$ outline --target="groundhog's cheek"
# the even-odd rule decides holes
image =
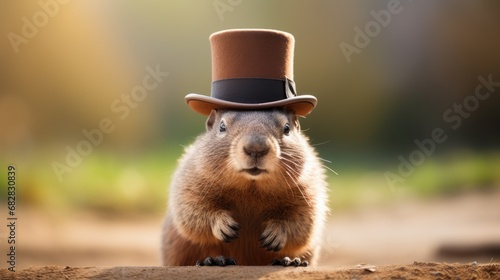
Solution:
[[[242,144],[240,142],[235,145],[231,145],[230,158],[230,163],[233,168],[237,171],[241,171],[243,169],[247,168],[246,157],[246,156],[242,148]]]
[[[279,156],[275,151],[271,151],[265,158],[263,158],[261,166],[264,169],[271,175],[276,172],[279,171],[279,160],[280,162]]]

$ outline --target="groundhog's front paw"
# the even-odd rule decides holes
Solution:
[[[235,239],[239,237],[239,233],[240,225],[235,221],[233,219],[226,211],[216,217],[212,225],[212,232],[215,237],[220,240],[226,242],[230,242]]]
[[[277,222],[268,222],[267,226],[261,235],[259,240],[261,241],[261,247],[266,249],[268,251],[277,251],[281,250],[287,241],[287,234],[283,225]]]

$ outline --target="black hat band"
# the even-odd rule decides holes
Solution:
[[[295,83],[291,80],[286,78],[286,80],[257,78],[235,78],[233,79],[225,79],[212,82],[211,96],[214,98],[237,103],[253,104],[273,102],[295,97],[296,95]]]

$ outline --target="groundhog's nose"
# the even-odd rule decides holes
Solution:
[[[269,152],[269,146],[267,141],[267,137],[260,135],[256,134],[258,135],[251,135],[246,137],[244,141],[245,141],[245,145],[243,147],[245,154],[251,157],[258,158],[256,157],[261,157],[265,155]]]

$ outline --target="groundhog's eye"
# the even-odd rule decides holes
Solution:
[[[288,123],[286,123],[284,127],[284,130],[283,131],[285,135],[289,135],[290,131],[290,127]]]
[[[227,129],[225,124],[224,121],[221,121],[219,129],[220,132],[225,132]]]

